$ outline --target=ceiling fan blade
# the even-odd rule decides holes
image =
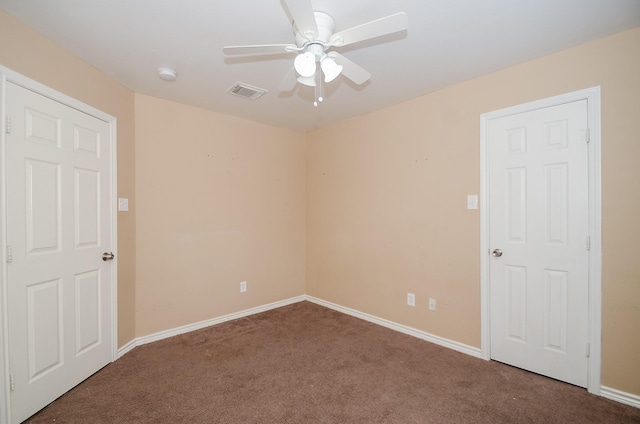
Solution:
[[[272,44],[270,45],[255,45],[233,46],[227,46],[223,47],[223,53],[230,55],[251,55],[274,54],[284,54],[294,52],[299,48],[293,44]]]
[[[359,85],[360,85],[367,81],[371,78],[371,74],[363,68],[348,59],[342,55],[333,51],[328,53],[328,56],[334,59],[338,65],[343,66],[342,75]]]
[[[297,75],[294,67],[292,67],[289,71],[285,76],[281,82],[278,89],[280,91],[290,91],[294,89],[296,85],[297,81]]]
[[[310,0],[283,0],[299,33],[306,38],[311,39],[315,38],[318,34],[318,30],[312,6]]]
[[[408,20],[407,16],[403,11],[395,14],[354,27],[334,34],[330,39],[329,44],[337,47],[344,46],[366,40],[405,30],[408,28]]]

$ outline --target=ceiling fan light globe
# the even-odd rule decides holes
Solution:
[[[297,55],[294,61],[294,66],[298,74],[302,77],[312,77],[316,70],[316,59],[314,54],[308,52]]]
[[[321,68],[324,74],[325,78],[325,82],[328,83],[332,81],[339,76],[343,69],[343,66],[337,64],[334,59],[330,57],[327,57],[322,60],[321,64]]]
[[[315,87],[316,85],[315,77],[313,76],[307,77],[299,76],[297,79],[298,82],[305,85],[312,87]]]

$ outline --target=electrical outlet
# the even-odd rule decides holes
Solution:
[[[242,281],[240,284],[240,292],[246,292],[247,290],[247,283],[246,281]]]
[[[436,311],[437,307],[436,299],[432,298],[429,298],[429,300],[428,307],[430,311]]]
[[[407,293],[407,305],[414,307],[415,307],[415,294],[411,293]]]

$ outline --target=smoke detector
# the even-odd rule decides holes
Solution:
[[[172,82],[176,80],[177,76],[176,71],[172,69],[168,68],[161,68],[158,70],[158,74],[159,78],[165,81]]]

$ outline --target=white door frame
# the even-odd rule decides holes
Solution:
[[[490,288],[489,281],[490,257],[488,187],[489,182],[488,127],[489,120],[586,99],[588,106],[588,117],[590,136],[588,147],[589,151],[589,194],[589,232],[591,244],[589,254],[589,306],[588,341],[590,345],[590,355],[588,359],[588,377],[587,390],[591,393],[599,395],[601,390],[601,275],[602,265],[601,242],[601,111],[600,86],[586,89],[482,114],[480,118],[481,174],[480,201],[481,244],[481,356],[488,361],[491,357],[490,346]]]
[[[117,262],[118,258],[117,249],[117,128],[116,118],[0,65],[0,213],[0,360],[0,424],[6,424],[10,422],[10,390],[9,373],[7,296],[8,292],[7,281],[7,238],[7,208],[6,153],[6,88],[7,82],[11,82],[99,119],[109,124],[110,131],[111,153],[111,172],[110,215],[112,232],[110,241],[115,257],[112,263],[113,269],[111,280],[112,288],[111,292],[112,310],[112,361],[117,358]]]

